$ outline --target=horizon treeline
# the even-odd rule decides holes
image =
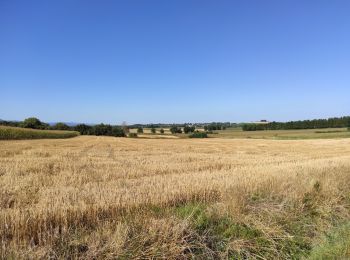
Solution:
[[[244,124],[242,127],[243,131],[248,131],[271,130],[284,130],[303,129],[307,129],[330,128],[339,128],[350,127],[350,116],[346,116],[337,118],[337,117],[325,119],[303,120],[298,121],[280,122],[271,122],[264,124],[262,123],[258,124],[254,123],[248,124]]]
[[[350,116],[345,116],[343,117],[336,117],[325,119],[304,120],[284,122],[251,123],[237,123],[223,122],[201,123],[166,124],[148,124],[118,125],[104,124],[102,123],[93,125],[85,124],[78,124],[74,126],[70,126],[63,122],[59,122],[53,125],[40,121],[39,119],[34,117],[28,118],[23,121],[10,121],[0,120],[0,125],[47,130],[66,130],[77,131],[84,135],[96,135],[119,136],[126,136],[131,128],[150,128],[155,130],[157,128],[170,128],[172,133],[180,133],[181,127],[187,133],[194,132],[195,129],[203,128],[204,130],[209,132],[217,130],[224,130],[231,127],[242,127],[243,131],[275,130],[304,129],[331,128],[337,128],[350,127]]]
[[[153,124],[155,123],[149,124],[136,124],[128,125],[129,128],[164,128],[179,127],[183,128],[184,127],[188,127],[203,128],[209,130],[223,130],[230,127],[237,127],[241,124],[236,123],[224,122],[217,122],[197,123],[191,123],[187,122],[189,123],[171,123],[167,124],[161,123]]]

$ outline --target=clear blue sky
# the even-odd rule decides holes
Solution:
[[[223,1],[188,0],[158,1],[150,0],[98,1],[82,0],[32,1],[0,0],[0,119],[22,119],[33,115],[45,121],[103,122],[107,123],[194,122],[223,121],[239,122],[263,119],[280,121],[350,115],[350,1],[294,0],[263,1],[259,0]]]

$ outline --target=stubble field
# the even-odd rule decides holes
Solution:
[[[350,139],[305,140],[201,139],[134,139],[106,137],[80,136],[72,139],[46,140],[0,141],[0,258],[103,259],[142,259],[153,258],[176,259],[198,258],[203,259],[285,259],[309,257],[317,259],[320,255],[335,254],[343,257],[350,253],[350,241],[341,237],[344,246],[335,253],[329,241],[325,240],[324,234],[348,233],[350,190]]]

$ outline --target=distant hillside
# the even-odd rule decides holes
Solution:
[[[82,124],[78,122],[49,122],[48,124],[51,126],[53,126],[57,124],[58,123],[63,123],[71,127],[73,127],[79,124]]]

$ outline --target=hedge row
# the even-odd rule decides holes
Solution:
[[[70,131],[48,130],[42,130],[23,128],[16,127],[0,126],[0,140],[10,140],[31,139],[47,139],[68,138],[75,137],[79,135],[79,132],[74,131]]]

